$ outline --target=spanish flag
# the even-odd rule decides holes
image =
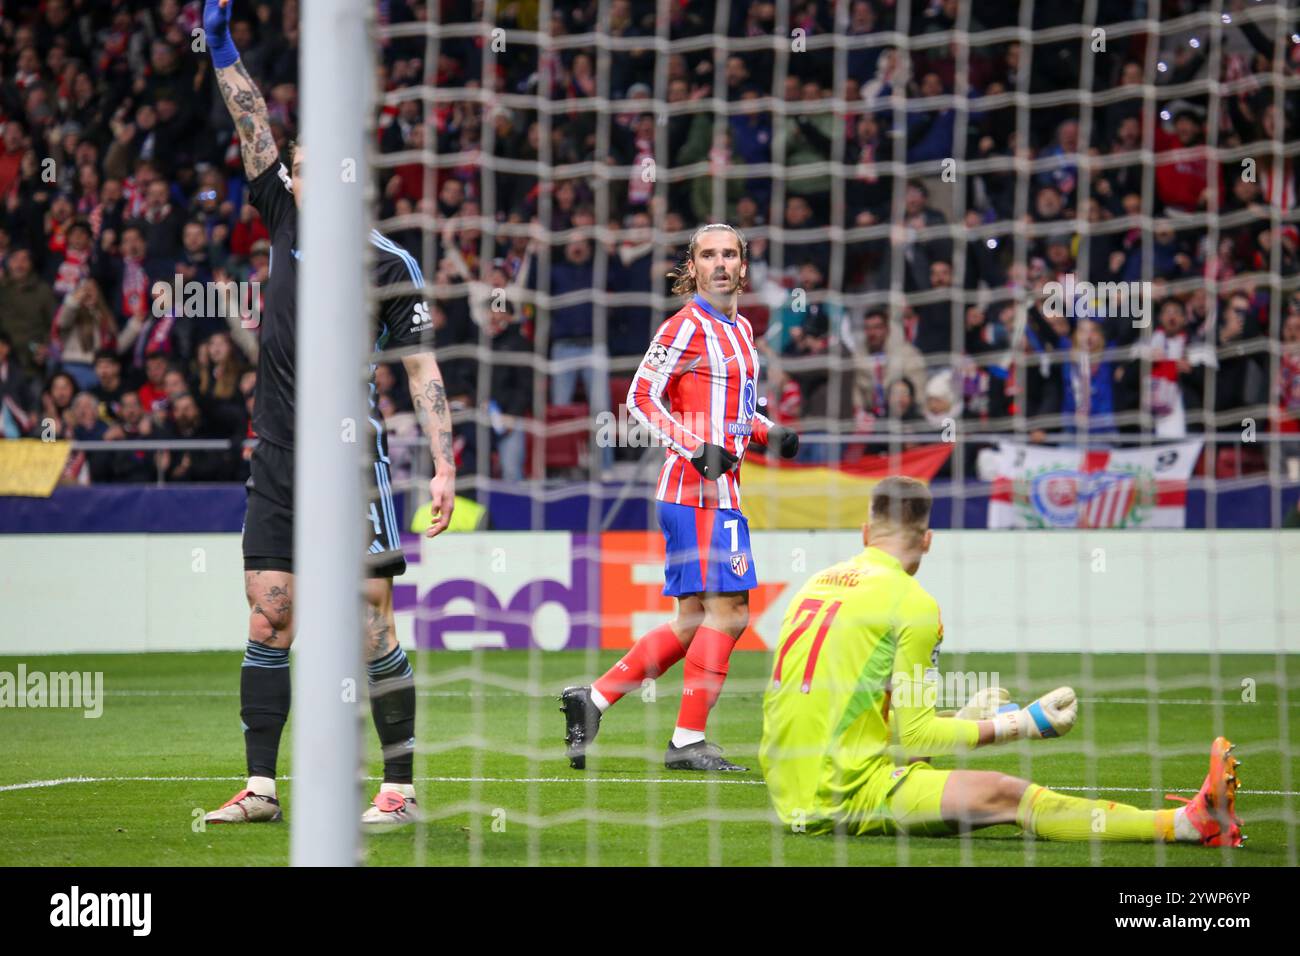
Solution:
[[[871,492],[878,480],[891,475],[906,475],[929,483],[946,462],[954,446],[945,442],[922,446],[896,454],[866,456],[852,463],[831,467],[746,457],[742,467],[742,507],[752,530],[791,529],[831,529],[860,528],[867,520]]]

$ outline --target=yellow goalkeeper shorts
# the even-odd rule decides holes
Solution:
[[[943,791],[951,771],[935,769],[927,763],[919,762],[896,768],[890,761],[881,761],[881,768],[870,776],[849,801],[844,823],[850,835],[894,835],[901,831],[909,834],[938,836],[951,834],[955,828],[942,821],[941,802]]]

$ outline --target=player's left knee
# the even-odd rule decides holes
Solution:
[[[1020,801],[1029,783],[1025,780],[1001,773],[990,790],[990,809],[1005,814],[1014,815],[1018,809]]]
[[[725,615],[721,629],[737,640],[749,625],[749,609],[747,604],[733,606]]]

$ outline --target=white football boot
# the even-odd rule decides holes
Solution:
[[[400,826],[418,821],[420,817],[413,785],[407,784],[383,783],[371,806],[366,809],[361,818],[361,822],[368,826]]]
[[[275,780],[267,777],[250,777],[247,786],[219,808],[206,814],[203,822],[214,824],[267,822],[281,822],[282,813],[275,789]]]

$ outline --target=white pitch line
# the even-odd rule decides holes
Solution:
[[[421,782],[464,783],[498,783],[521,784],[544,783],[607,783],[688,785],[717,784],[763,786],[765,782],[757,780],[720,779],[697,777],[667,778],[615,777],[501,777],[423,776],[414,779]],[[245,780],[242,776],[123,776],[101,777],[79,776],[0,785],[0,792],[56,787],[64,784],[138,782],[225,782]],[[291,774],[277,778],[284,781],[293,781]],[[380,777],[365,777],[364,780],[377,781]]]
[[[221,698],[237,698],[240,692],[233,690],[193,690],[105,689],[105,697],[169,698],[214,697]],[[518,691],[455,691],[417,690],[417,696],[432,698],[524,698],[549,699],[558,695],[548,694],[531,695]],[[1262,703],[1254,701],[1171,698],[1157,698],[1154,702],[1157,706],[1242,706],[1259,707]],[[1114,697],[1081,697],[1079,702],[1093,704],[1138,705],[1144,706],[1153,702],[1149,698]],[[762,692],[734,692],[728,696],[734,698],[759,696]],[[1300,708],[1300,700],[1286,702],[1288,708]],[[1263,706],[1276,708],[1281,701],[1274,701]]]
[[[1258,701],[1182,699],[1158,698],[1153,702],[1161,706],[1171,705],[1184,706],[1248,706],[1253,707],[1262,706]],[[1147,705],[1152,702],[1150,698],[1132,698],[1084,697],[1078,699],[1084,703]],[[1288,701],[1287,708],[1300,707],[1300,701]],[[1277,707],[1281,701],[1275,701],[1271,703],[1264,703],[1265,707]]]
[[[628,784],[706,785],[706,784],[764,786],[764,781],[747,779],[703,778],[691,777],[675,778],[603,777],[509,777],[423,776],[414,778],[419,782],[452,783],[494,783],[517,784],[554,783],[587,785],[605,783]],[[153,782],[226,782],[244,780],[238,776],[127,776],[95,777],[79,776],[0,785],[0,792],[47,788],[70,784],[86,783]],[[1141,793],[1197,793],[1195,788],[1090,787],[1045,785],[1048,789],[1070,792]],[[1278,796],[1300,796],[1300,791],[1238,789],[1238,794]],[[291,781],[293,776],[285,776],[278,779]],[[379,777],[364,777],[369,781],[377,781]]]

